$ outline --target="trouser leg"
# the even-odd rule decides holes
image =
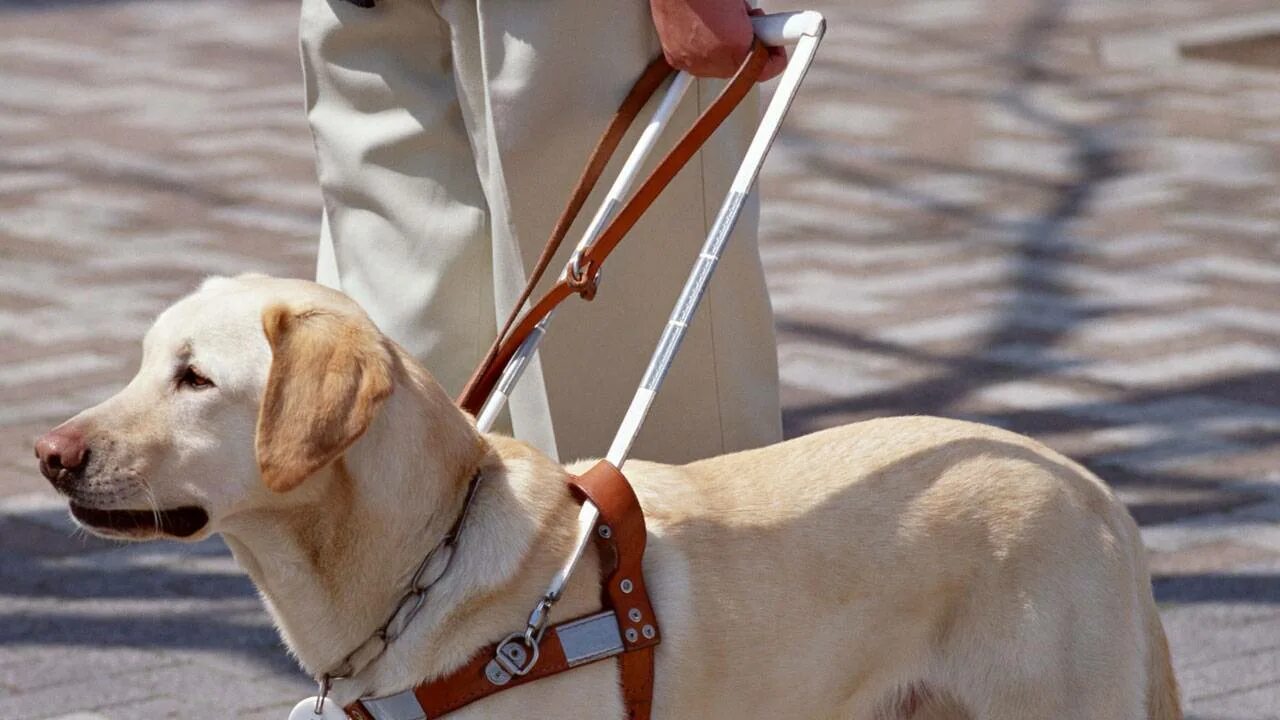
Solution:
[[[645,3],[631,0],[465,0],[382,0],[370,11],[336,0],[304,0],[303,41],[309,108],[326,204],[319,277],[356,297],[381,327],[422,359],[451,392],[460,387],[516,296],[590,149],[632,81],[658,49]],[[605,452],[753,128],[757,109],[747,103],[674,182],[611,261],[599,299],[591,305],[571,300],[558,316],[542,355],[544,366],[532,368],[510,404],[515,433],[567,458]],[[680,461],[771,442],[780,436],[772,319],[755,242],[755,201],[747,209],[636,448],[635,457]],[[712,97],[717,83],[703,81],[677,114],[674,126],[687,125]],[[586,217],[566,243],[573,245]]]
[[[449,392],[458,392],[495,331],[487,208],[455,89],[449,28],[426,0],[381,0],[374,9],[360,8],[342,0],[302,0],[301,43],[306,81],[308,118],[313,131],[325,210],[317,279],[345,291],[361,303],[381,329],[424,362]]]
[[[587,155],[631,83],[659,49],[645,3],[632,0],[444,0],[440,10],[453,29],[455,71],[492,216],[495,303],[499,314],[507,312],[582,168]],[[592,304],[570,299],[559,312],[542,350],[543,371],[560,454],[564,459],[605,453],[754,128],[759,108],[748,100],[679,176],[609,261],[598,298]],[[748,205],[687,338],[635,448],[634,457],[680,462],[776,441],[781,435],[772,316],[756,245],[757,202]],[[720,82],[700,81],[675,117],[672,129],[686,127],[719,89]],[[605,190],[599,189],[552,268],[558,270]],[[512,410],[517,434],[521,431],[522,415]],[[633,145],[638,128],[621,147]],[[661,150],[672,145],[673,131]]]

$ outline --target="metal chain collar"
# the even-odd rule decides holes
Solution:
[[[321,675],[318,679],[320,690],[317,707],[322,707],[326,695],[333,680],[348,679],[365,668],[384,653],[389,644],[400,636],[424,606],[429,589],[442,578],[449,568],[462,529],[480,484],[480,472],[478,469],[470,482],[461,512],[446,537],[424,557],[415,570],[409,585],[386,622],[375,631],[373,635],[347,655],[337,668]]]

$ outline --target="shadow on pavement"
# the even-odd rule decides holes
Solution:
[[[70,535],[67,529],[50,528],[45,513],[35,515],[43,522],[31,522],[11,516],[0,518],[3,554],[0,558],[0,657],[6,647],[28,646],[111,647],[172,651],[193,650],[231,653],[273,675],[298,677],[301,673],[280,641],[250,580],[240,572],[221,540],[213,539],[193,545],[170,543],[123,545]]]
[[[1153,580],[1153,588],[1157,602],[1182,604],[1189,603],[1222,603],[1227,602],[1280,603],[1280,574],[1271,573],[1259,574],[1242,573],[1236,574],[1205,573],[1173,576],[1156,576]]]

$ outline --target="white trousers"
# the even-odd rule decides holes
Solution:
[[[659,50],[646,0],[380,0],[370,9],[339,0],[302,0],[301,36],[309,119],[314,135],[325,208],[317,279],[349,294],[364,306],[379,327],[421,359],[451,394],[460,389],[509,312],[593,145],[635,78]],[[755,125],[758,103],[748,100],[671,185],[605,265],[599,294],[592,303],[571,298],[561,307],[541,352],[510,402],[510,431],[564,460],[601,455],[607,450]],[[681,462],[775,442],[781,435],[772,315],[756,244],[758,205],[752,201],[741,221],[632,455],[641,459]],[[620,164],[614,163],[547,273],[556,276]],[[686,127],[721,85],[700,80],[686,98],[671,127]],[[618,154],[635,142],[633,131]]]

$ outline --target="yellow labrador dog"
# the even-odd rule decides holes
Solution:
[[[677,466],[630,461],[625,469],[644,507],[651,536],[644,567],[665,640],[657,647],[655,718],[960,718],[1003,720],[1180,718],[1177,691],[1136,525],[1116,497],[1086,469],[1028,438],[982,425],[923,416],[861,422],[760,449]],[[281,633],[303,666],[316,675],[336,666],[386,620],[424,554],[440,543],[461,510],[470,479],[479,472],[479,488],[452,561],[405,632],[353,677],[336,682],[331,698],[339,703],[398,692],[464,664],[477,651],[519,628],[573,544],[577,506],[565,488],[566,469],[521,442],[479,432],[432,378],[343,295],[305,281],[244,276],[212,279],[162,314],[146,337],[139,374],[119,394],[59,426],[37,442],[42,467],[81,524],[104,536],[132,539],[223,537],[260,590]],[[456,713],[457,718],[622,718],[616,663],[608,660],[501,693]],[[599,561],[590,553],[554,613],[556,622],[599,608]]]

